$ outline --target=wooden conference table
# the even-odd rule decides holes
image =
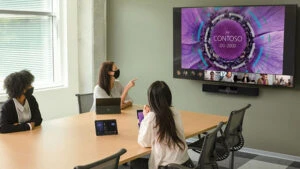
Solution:
[[[42,126],[30,131],[5,134],[0,134],[0,169],[72,169],[74,166],[86,164],[99,160],[117,152],[122,148],[127,149],[127,152],[121,156],[120,165],[142,156],[150,154],[151,148],[144,148],[138,145],[137,141],[138,131],[136,111],[141,106],[134,106],[123,110],[121,114],[107,115],[97,115],[94,113],[87,113],[43,122]],[[227,117],[208,114],[196,113],[181,110],[184,129],[186,138],[188,138],[204,132],[213,128],[221,121],[227,122]],[[96,136],[95,131],[94,121],[99,119],[116,119],[118,127],[119,135],[100,136]]]

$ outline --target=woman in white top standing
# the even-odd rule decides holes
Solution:
[[[175,110],[171,107],[172,99],[172,95],[170,90],[168,86],[165,82],[161,81],[156,81],[149,87],[148,92],[148,99],[149,105],[144,106],[144,119],[141,123],[138,138],[138,142],[141,146],[146,147],[151,147],[152,149],[150,157],[148,162],[148,166],[142,165],[141,163],[146,163],[144,159],[137,159],[136,161],[132,161],[131,167],[135,169],[139,168],[140,169],[144,168],[155,169],[165,168],[168,164],[173,163],[181,164],[188,167],[193,167],[193,164],[188,155],[187,150],[187,146],[185,140],[181,117],[180,113]]]
[[[119,81],[115,80],[120,76],[120,71],[114,62],[108,61],[102,63],[99,73],[98,84],[95,86],[93,94],[94,99],[91,111],[95,111],[95,104],[96,98],[111,98],[120,97],[121,99],[121,108],[123,109],[132,105],[132,100],[128,95],[128,91],[135,85],[135,81],[136,79],[131,80],[125,87],[122,86]]]

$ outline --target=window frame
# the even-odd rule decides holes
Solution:
[[[42,16],[51,17],[52,19],[52,29],[51,27],[52,33],[52,41],[53,45],[52,49],[53,69],[53,79],[52,83],[48,84],[39,85],[35,78],[35,82],[33,84],[35,88],[39,91],[40,90],[46,90],[56,88],[65,87],[66,85],[66,67],[68,66],[64,66],[64,63],[66,63],[66,59],[65,55],[66,51],[62,50],[64,45],[63,40],[64,42],[64,37],[61,36],[65,29],[64,25],[65,24],[61,21],[64,16],[60,15],[64,13],[64,8],[66,4],[64,0],[51,0],[52,4],[51,5],[52,10],[48,12],[35,11],[15,10],[6,10],[0,9],[0,15],[2,14],[28,16],[32,15],[33,16],[39,16],[44,17]],[[4,79],[0,79],[0,95],[2,95],[6,94],[4,88],[3,90],[3,85]]]

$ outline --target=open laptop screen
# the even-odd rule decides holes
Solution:
[[[121,101],[121,98],[97,98],[96,101],[96,114],[119,114],[121,113],[121,109],[120,105]]]

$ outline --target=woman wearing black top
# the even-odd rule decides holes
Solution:
[[[30,72],[26,70],[21,70],[23,71],[13,73],[7,76],[4,81],[4,87],[9,97],[9,99],[3,104],[0,115],[0,133],[7,133],[23,131],[29,130],[33,130],[37,126],[41,125],[42,119],[38,104],[34,96],[32,95],[33,91],[32,83],[34,80],[34,76]]]

